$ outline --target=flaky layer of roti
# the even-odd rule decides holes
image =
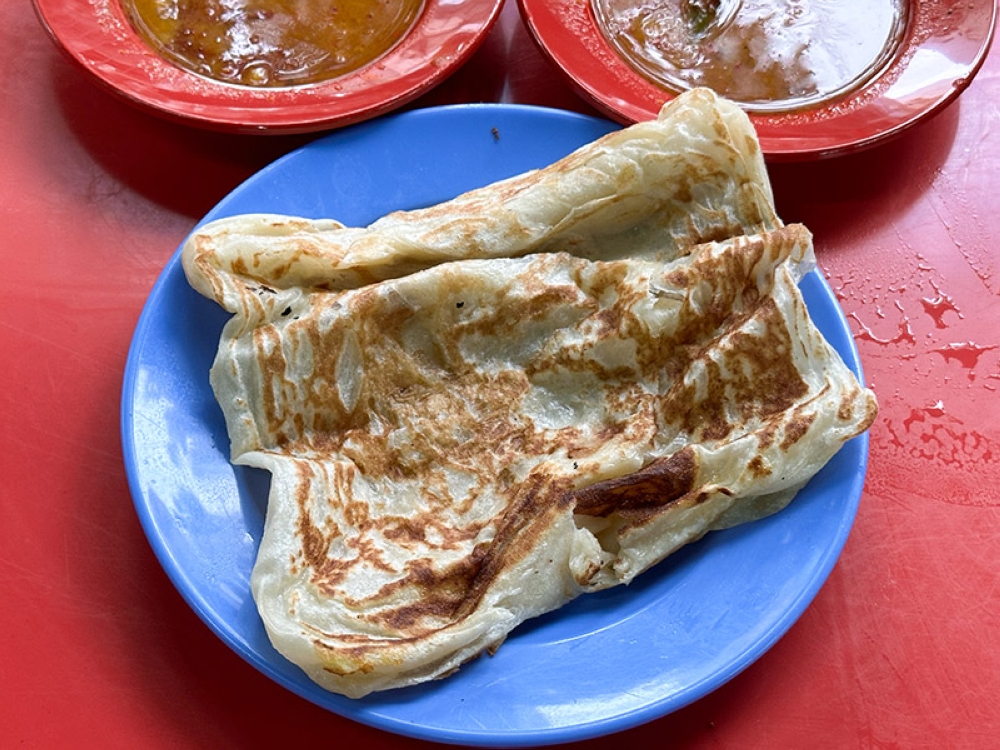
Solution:
[[[211,378],[230,433],[233,462],[265,468],[273,474],[265,529],[251,581],[255,600],[274,646],[325,688],[353,697],[440,677],[503,640],[517,624],[586,593],[626,582],[705,532],[778,511],[852,437],[869,427],[877,406],[811,322],[796,283],[814,262],[808,230],[778,221],[757,142],[747,119],[735,106],[698,89],[666,105],[658,120],[624,129],[585,147],[553,166],[483,188],[432,208],[391,214],[365,229],[277,216],[236,217],[205,226],[186,243],[182,259],[191,284],[235,314],[225,327]]]

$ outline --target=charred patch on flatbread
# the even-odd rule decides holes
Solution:
[[[658,459],[638,472],[596,483],[576,491],[570,497],[576,514],[592,516],[606,516],[622,510],[665,506],[685,495],[693,489],[698,470],[697,456],[689,446],[666,458]]]

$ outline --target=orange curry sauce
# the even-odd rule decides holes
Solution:
[[[381,57],[402,39],[419,16],[424,0],[122,0],[124,9],[139,34],[161,55],[178,65],[206,77],[228,83],[259,87],[287,86],[319,82],[350,73]]]

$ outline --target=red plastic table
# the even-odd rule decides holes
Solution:
[[[0,747],[231,748],[318,746],[403,748],[426,745],[362,726],[313,706],[263,677],[220,642],[183,602],[158,564],[140,528],[127,487],[119,441],[119,399],[126,354],[138,315],[157,274],[194,223],[236,184],[310,136],[257,138],[192,130],[134,109],[94,86],[50,43],[27,0],[0,3],[0,58],[5,74],[0,109],[0,407],[3,427],[0,448]],[[772,166],[779,213],[813,230],[820,263],[848,315],[869,381],[879,395],[882,412],[872,430],[869,475],[856,524],[831,578],[797,624],[758,662],[720,689],[686,709],[617,736],[579,743],[588,747],[779,748],[989,748],[1000,744],[1000,201],[1000,51],[995,51],[965,94],[941,114],[876,150],[819,162]],[[461,101],[516,101],[593,112],[536,51],[511,1],[483,47],[458,74],[411,107]]]

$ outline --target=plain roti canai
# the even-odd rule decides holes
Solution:
[[[272,475],[265,528],[252,578],[253,596],[274,647],[325,688],[352,697],[443,677],[486,650],[495,650],[518,624],[586,593],[625,583],[704,533],[776,512],[851,438],[866,430],[876,416],[876,398],[860,384],[811,321],[796,283],[815,265],[810,233],[777,219],[758,141],[745,114],[706,90],[693,90],[666,105],[658,118],[608,135],[548,167],[499,182],[430,208],[389,214],[366,228],[274,215],[237,216],[203,226],[188,240],[182,258],[189,283],[230,312],[210,378],[228,427],[233,462],[267,469]]]

